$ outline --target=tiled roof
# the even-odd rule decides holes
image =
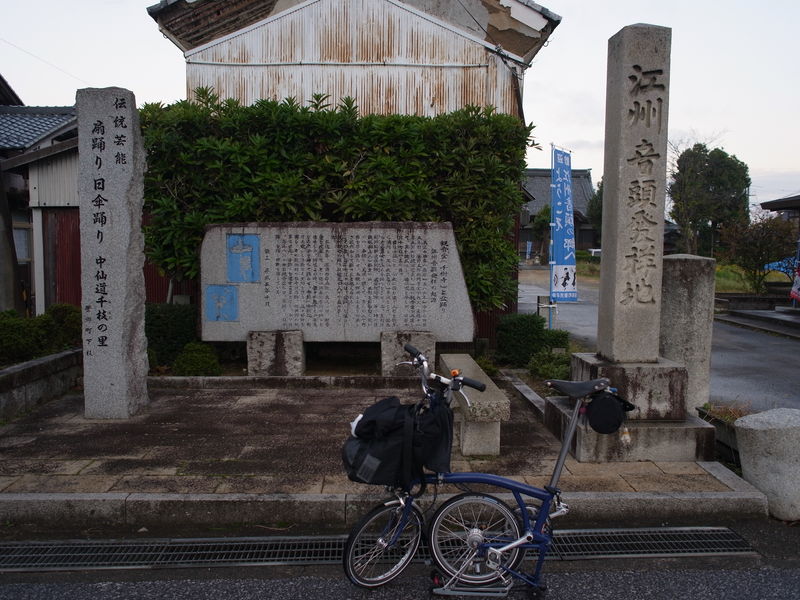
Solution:
[[[47,134],[75,119],[76,112],[74,107],[37,107],[15,106],[0,106],[0,149],[26,149]]]
[[[544,168],[531,168],[524,170],[523,187],[529,200],[526,204],[531,215],[537,214],[545,205],[549,205],[551,200],[551,170]],[[591,177],[591,169],[572,169],[572,198],[574,211],[581,213],[584,217],[587,216],[588,202],[594,192]]]

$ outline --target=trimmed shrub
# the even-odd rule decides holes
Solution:
[[[555,329],[544,329],[543,343],[546,348],[551,350],[554,348],[568,348],[569,344],[569,332],[565,330]]]
[[[0,364],[6,365],[29,360],[39,355],[42,343],[40,334],[38,320],[31,318],[22,318],[14,311],[0,312]]]
[[[496,357],[498,362],[516,367],[523,367],[527,365],[533,353],[542,347],[545,335],[545,319],[539,315],[529,314],[510,314],[501,318],[497,328],[497,346]]]
[[[571,359],[570,354],[563,352],[559,353],[555,353],[548,349],[536,352],[531,359],[528,365],[529,372],[534,376],[544,379],[568,379],[570,375],[570,363]]]
[[[146,304],[145,331],[148,343],[148,348],[153,350],[159,362],[158,365],[168,365],[174,362],[177,356],[188,343],[197,341],[197,306],[193,305],[167,304]],[[151,368],[155,368],[157,364],[151,362]]]
[[[6,365],[19,363],[81,345],[81,316],[79,308],[69,305],[60,304],[51,306],[45,314],[30,318],[21,316],[13,310],[0,313],[0,364]]]
[[[533,355],[540,350],[550,351],[554,348],[567,348],[569,344],[569,334],[566,330],[546,329],[546,321],[543,317],[533,314],[512,314],[505,316],[501,319],[497,329],[497,345],[496,358],[501,363],[517,367],[523,367],[527,366]]]
[[[51,352],[58,352],[66,349],[78,347],[82,346],[82,317],[80,309],[75,305],[61,303],[63,304],[54,304],[47,308],[46,313],[52,320],[53,327],[52,329],[49,343]]]
[[[493,377],[499,373],[499,371],[497,367],[491,359],[485,356],[480,356],[475,359],[476,364],[485,372],[488,377]]]
[[[218,376],[222,374],[222,370],[215,352],[211,346],[200,342],[189,342],[177,356],[173,365],[173,374],[180,376]]]

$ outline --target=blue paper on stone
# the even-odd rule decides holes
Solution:
[[[257,234],[228,234],[226,243],[227,255],[227,281],[234,283],[250,283],[259,281],[260,265],[260,240]]]

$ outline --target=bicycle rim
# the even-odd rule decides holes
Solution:
[[[365,516],[353,529],[346,543],[343,559],[345,573],[353,583],[362,587],[371,588],[383,585],[400,575],[412,560],[420,543],[423,518],[416,506],[412,507],[404,527],[401,523],[403,508],[398,501],[388,505],[379,506]]]
[[[501,546],[520,538],[520,530],[516,517],[504,503],[491,495],[470,493],[457,496],[444,503],[434,515],[429,532],[429,546],[432,558],[441,570],[450,577],[458,576],[459,582],[474,585],[491,583],[501,578],[504,571],[489,568],[486,561],[486,552],[488,545]],[[515,548],[503,554],[501,564],[507,568],[514,569],[522,559],[524,551],[519,548]]]

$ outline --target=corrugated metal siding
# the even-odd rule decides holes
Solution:
[[[42,210],[42,224],[44,232],[44,267],[46,285],[45,294],[45,307],[56,303],[64,303],[81,306],[81,270],[79,216],[78,209],[49,208]]]
[[[50,282],[45,291],[45,307],[55,303],[65,303],[81,306],[81,267],[79,213],[77,206],[69,209],[55,208],[42,210],[45,250],[45,281]],[[146,302],[162,303],[166,301],[169,284],[169,280],[159,274],[158,269],[147,261],[144,267],[146,294]],[[192,281],[173,284],[173,295],[188,295],[194,304],[197,300],[197,283]]]
[[[362,114],[390,113],[432,115],[459,109],[468,104],[496,106],[502,113],[517,114],[517,102],[511,82],[515,75],[497,55],[478,42],[456,32],[441,23],[394,4],[367,0],[321,0],[296,10],[290,10],[236,35],[187,53],[187,93],[191,98],[193,90],[200,86],[213,87],[221,97],[235,97],[247,105],[264,98],[281,100],[289,96],[306,103],[314,93],[327,93],[334,103],[345,96],[354,96]]]
[[[63,152],[52,157],[34,162],[29,166],[30,186],[30,205],[42,207],[78,207],[77,186],[78,155],[77,151]]]

